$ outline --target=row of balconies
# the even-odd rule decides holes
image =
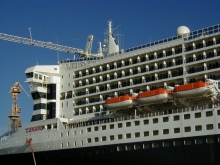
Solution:
[[[215,56],[220,56],[220,50],[214,49],[214,50],[209,52],[205,52],[205,51],[200,54],[199,53],[190,55],[185,57],[180,57],[177,59],[171,59],[168,61],[163,61],[146,65],[140,65],[139,67],[135,68],[129,68],[129,70],[135,71],[136,70],[143,70],[143,68],[150,71],[158,69],[166,68],[167,67],[171,67],[176,65],[180,65],[184,62],[188,63],[201,60],[208,58],[217,57]],[[125,67],[126,66],[134,64],[133,61],[137,61],[135,62],[140,63],[143,61],[139,60],[138,59],[139,55],[136,60],[131,59],[131,58],[127,61],[122,60],[121,63],[113,62],[115,63],[110,64],[106,64],[106,66],[93,67],[93,68],[89,70],[87,69],[83,71],[80,71],[75,74],[74,72],[73,74],[73,78],[77,78],[86,76],[110,70],[119,68],[123,66]],[[126,70],[126,68],[124,69]],[[128,67],[127,69],[128,71]]]
[[[218,44],[220,43],[220,37],[216,39],[216,37],[212,37],[214,38],[210,38],[205,40],[200,40],[199,42],[195,43],[196,42],[190,43],[185,45],[185,50],[186,52],[202,48]]]
[[[146,65],[147,66],[141,66],[134,69],[124,70],[123,70],[119,73],[115,72],[111,74],[101,75],[98,77],[93,77],[90,79],[79,80],[76,84],[73,81],[73,87],[78,87],[85,86],[90,84],[99,83],[105,81],[111,80],[124,77],[131,76],[136,74],[140,74],[145,72],[152,71],[159,69],[162,69],[167,67],[171,67],[182,64],[182,60],[178,60],[177,64],[176,62],[173,58],[173,61],[168,63],[168,65],[167,66],[165,62],[162,64],[161,62],[158,66],[156,62],[155,64],[150,66]],[[207,69],[211,69],[219,67],[218,61],[214,63],[203,63],[204,68],[201,67],[198,71],[202,71]],[[201,58],[191,57],[186,61],[191,61],[193,62],[197,60],[199,61],[204,59]],[[155,73],[155,77],[157,77],[157,73]],[[172,76],[176,76],[174,72],[174,75],[170,75]],[[220,56],[220,53],[216,55]],[[189,73],[194,73],[190,71]],[[160,78],[158,79],[161,79],[161,75]],[[163,77],[165,78],[169,77],[167,76],[168,77]],[[210,56],[209,56],[210,58],[212,57]]]
[[[86,69],[85,71],[80,71],[75,75],[72,76],[75,78],[77,78],[90,75],[92,74],[99,73],[105,71],[112,70],[110,69],[115,69],[119,68],[123,66],[127,66],[132,64],[136,64],[134,63],[133,63],[131,58],[130,57],[129,61],[125,61],[125,63],[123,59],[121,63],[116,63],[115,61],[113,65],[106,64],[108,65],[104,66],[100,66],[97,68],[95,68],[95,67],[90,70]],[[155,63],[152,65],[147,65],[144,67],[148,69],[146,70],[153,70],[154,68],[156,69],[158,68],[169,67],[182,64],[182,58],[180,59],[173,59],[169,61],[164,61],[160,63],[159,64]],[[137,69],[141,68],[142,66],[142,69],[144,65],[137,68]],[[141,62],[143,61],[140,61],[137,63]]]
[[[160,72],[160,74],[156,73],[152,74],[148,74],[148,76],[142,76],[137,78],[129,79],[131,80],[126,80],[116,81],[118,82],[118,86],[122,86],[123,88],[123,83],[129,81],[127,82],[131,82],[128,84],[133,84],[133,85],[141,83],[146,83],[146,82],[158,80],[168,78],[179,76],[183,75],[183,69],[181,68],[176,68],[175,70]],[[125,72],[127,73],[122,73],[111,75],[107,74],[106,76],[101,76],[97,78],[93,78],[89,80],[87,78],[85,82],[80,81],[72,86],[75,88],[80,87],[92,84],[104,82],[108,82],[108,81],[133,75],[133,72],[131,75],[131,72]],[[141,72],[135,72],[135,74],[144,73],[144,70],[143,72],[139,71]]]
[[[207,40],[200,40],[200,42],[195,43],[195,42],[188,44],[185,45],[185,51],[187,52],[192,50],[199,49],[210,46],[215,45],[220,43],[220,38],[212,37],[214,38],[210,38]]]
[[[107,111],[107,108],[105,106],[101,105],[95,105],[97,106],[92,106],[81,108],[74,109],[74,113],[75,117],[77,115],[82,115],[92,113],[100,112]]]
[[[207,52],[209,53],[203,52],[203,53],[198,55],[194,54],[186,59],[186,63],[188,63],[201,60],[210,58],[218,56],[220,56],[220,50],[217,51],[215,48],[213,52]]]
[[[74,98],[76,96],[88,95],[89,94],[101,92],[110,90],[115,89],[126,87],[139,84],[144,84],[148,82],[151,82],[156,80],[160,80],[164,79],[169,78],[169,74],[167,73],[163,73],[165,74],[159,74],[159,75],[156,79],[155,76],[147,76],[146,79],[143,75],[142,78],[135,79],[131,79],[124,81],[119,81],[116,83],[102,85],[94,87],[88,88],[82,90],[76,91],[77,92],[73,94]],[[188,74],[192,74],[198,72],[204,71],[204,69],[203,67],[195,68],[193,67],[188,69],[187,72]],[[174,70],[172,74],[172,77],[180,76],[183,75],[183,70],[177,70],[179,71]],[[214,75],[210,77],[207,76],[206,78],[216,79],[216,76]],[[215,69],[217,68],[212,68]]]
[[[130,93],[128,88],[128,90],[126,90],[124,89],[120,91],[115,92],[110,90],[118,89],[120,89],[119,88],[118,84],[108,84],[105,86],[99,86],[101,87],[96,86],[96,88],[86,88],[86,90],[82,91],[77,91],[76,93],[73,91],[68,91],[66,94],[66,99],[67,99],[78,96],[89,96],[90,94],[103,92],[104,91],[109,91],[108,94],[104,93],[105,94],[100,94],[96,96],[94,95],[90,97],[92,98],[87,98],[87,100],[81,100],[78,104],[78,101],[76,105],[82,105],[90,103],[98,102],[106,100],[108,97],[121,96],[125,94],[130,94],[134,92],[137,93],[140,91],[142,91],[147,90],[147,87],[148,87],[148,90],[153,90],[158,88],[160,87],[164,87],[162,84],[162,86],[146,86],[144,85],[140,87],[130,89]],[[175,81],[175,82],[167,84],[167,85],[172,86],[174,87],[176,83],[177,84],[180,85],[186,83],[190,83],[195,82],[200,80],[204,81],[208,78],[213,79],[220,79],[220,74],[208,74],[210,75],[205,74],[202,79],[201,76],[196,78],[192,77],[193,78],[186,78],[188,79],[181,82],[183,83],[179,82]],[[130,81],[125,81],[124,83],[123,81],[122,87],[132,86]],[[64,92],[60,95],[64,96],[60,99],[62,100],[65,99],[65,94]],[[138,84],[140,81],[140,80],[136,83]],[[140,88],[145,87],[142,89]],[[188,82],[183,82],[186,81]]]

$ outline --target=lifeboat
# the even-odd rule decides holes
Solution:
[[[138,103],[142,105],[148,105],[157,103],[166,102],[171,99],[173,98],[173,93],[171,91],[161,88],[158,89],[144,92],[138,94],[137,99]]]
[[[202,81],[198,81],[198,82],[188,84],[177,86],[174,88],[174,96],[178,98],[190,97],[201,96],[205,95],[211,92],[210,84],[207,83]]]
[[[123,95],[125,96],[121,96],[107,99],[105,102],[105,104],[108,110],[113,110],[124,109],[133,108],[137,103],[136,98],[129,95]]]

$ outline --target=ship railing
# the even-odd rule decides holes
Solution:
[[[208,110],[213,109],[220,108],[220,103],[214,103],[216,104],[212,104],[198,105],[186,108],[173,109],[161,111],[153,112],[149,113],[145,113],[136,115],[119,117],[115,118],[108,116],[108,118],[96,120],[91,121],[90,122],[88,118],[86,121],[76,121],[78,122],[68,124],[67,128],[69,129],[73,128],[89,126],[94,125],[102,125],[107,123],[111,123],[123,121],[133,120],[137,120],[142,118],[146,118],[160,116],[165,116],[173,114],[180,114],[180,113],[196,111],[201,112],[204,110]]]
[[[202,37],[207,35],[211,35],[216,33],[220,33],[220,24],[217,24],[215,25],[197,30],[191,32],[187,34],[179,35],[152,42],[145,44],[137,46],[123,50],[110,54],[107,55],[102,58],[79,58],[69,59],[61,61],[60,62],[62,65],[66,63],[67,66],[65,67],[69,67],[72,65],[69,63],[73,63],[72,67],[75,68],[91,65],[92,65],[95,63],[99,63],[100,60],[105,60],[106,58],[113,57],[129,52],[137,50],[144,48],[151,47],[156,45],[165,43],[176,40],[184,38],[186,40],[193,40],[193,39]]]

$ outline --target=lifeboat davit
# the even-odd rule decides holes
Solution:
[[[178,98],[183,98],[198,96],[196,97],[201,96],[202,96],[207,94],[211,92],[210,84],[207,83],[202,81],[198,81],[198,82],[188,84],[177,86],[175,87],[173,91],[174,91],[174,96]]]
[[[107,99],[105,102],[105,104],[108,110],[115,110],[124,109],[133,108],[137,103],[136,98],[129,95],[123,95],[125,96],[121,96]]]
[[[171,91],[161,88],[158,89],[144,92],[138,94],[137,99],[138,103],[142,105],[148,105],[157,103],[166,102],[171,99],[173,98],[173,93]]]

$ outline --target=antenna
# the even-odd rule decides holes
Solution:
[[[32,38],[31,29],[31,28],[28,28],[30,34],[31,44],[33,40]]]
[[[57,49],[57,53],[58,63],[59,65],[59,51]],[[56,36],[57,40],[57,46],[58,44],[58,36]]]

